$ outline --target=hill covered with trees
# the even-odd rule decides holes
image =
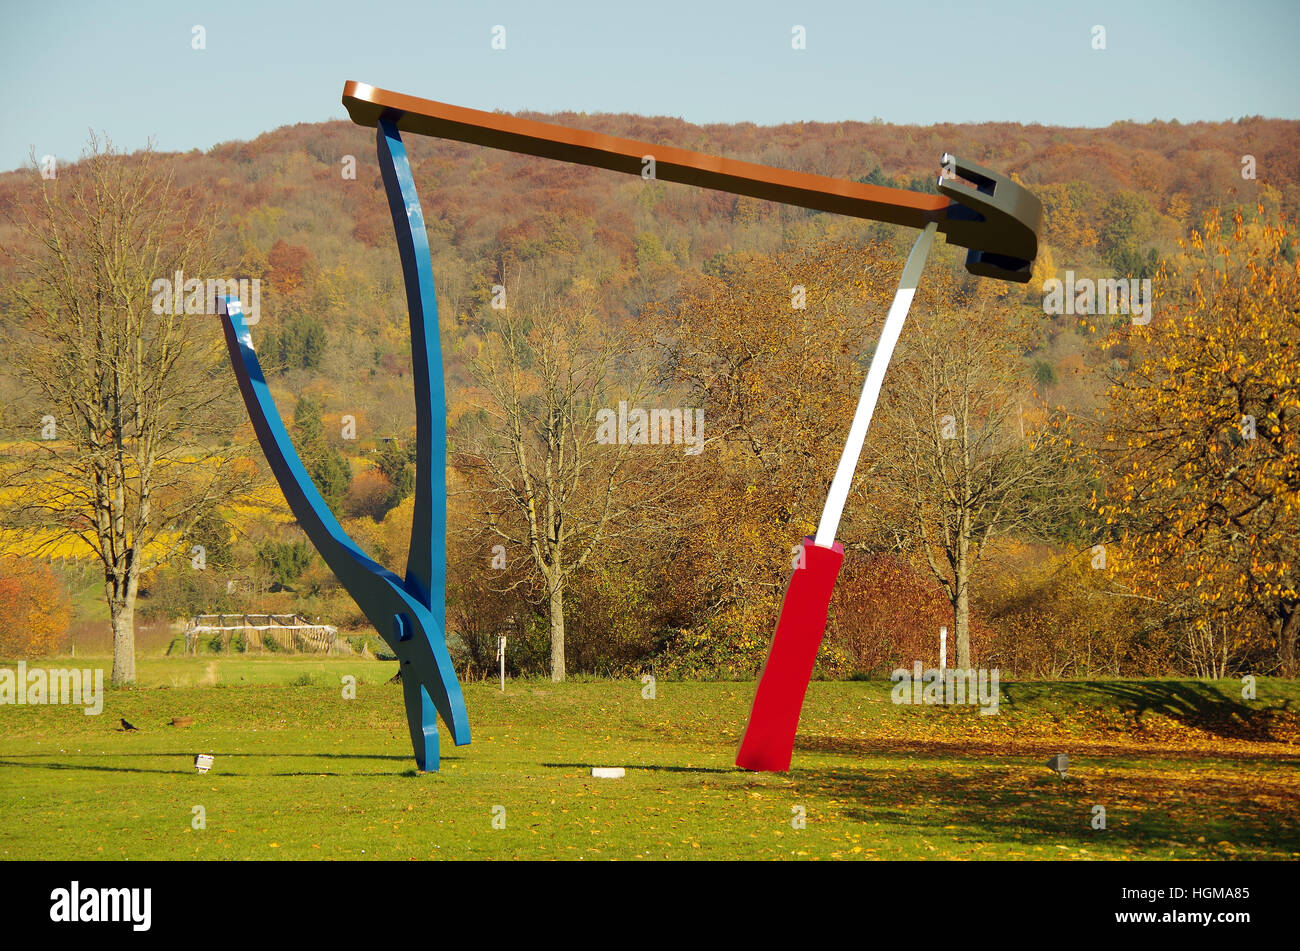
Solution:
[[[411,135],[407,141],[433,247],[452,439],[449,628],[461,663],[486,670],[499,632],[514,631],[513,666],[528,671],[552,670],[558,608],[568,671],[626,671],[648,663],[699,675],[749,675],[761,662],[789,569],[789,551],[814,523],[863,370],[910,237],[899,228]],[[928,367],[953,374],[932,405],[951,401],[964,432],[985,433],[989,465],[1009,465],[1031,445],[1057,453],[1024,495],[1005,502],[1052,518],[1019,518],[981,537],[964,631],[978,662],[1033,674],[1208,672],[1288,663],[1284,641],[1295,638],[1294,541],[1269,554],[1269,583],[1226,613],[1184,597],[1192,563],[1154,524],[1161,500],[1122,501],[1140,478],[1103,454],[1124,412],[1112,387],[1144,365],[1167,356],[1158,323],[1134,340],[1123,318],[1044,313],[1044,281],[1057,277],[1153,279],[1180,294],[1169,311],[1194,312],[1195,262],[1184,245],[1217,214],[1250,234],[1224,246],[1249,257],[1252,241],[1270,241],[1283,266],[1294,261],[1293,234],[1270,223],[1294,215],[1300,193],[1300,123],[1252,118],[1220,123],[1119,123],[1100,130],[992,124],[914,127],[864,122],[697,126],[664,117],[564,114],[527,117],[855,181],[931,190],[945,150],[1016,177],[1042,199],[1045,211],[1038,266],[1029,286],[989,285],[967,279],[961,249],[939,248],[918,304],[916,345],[905,341],[843,530],[850,556],[821,665],[830,674],[879,671],[935,653],[934,627],[958,608],[942,545],[921,535],[929,501],[908,490],[887,447],[925,436],[909,428]],[[216,233],[216,274],[260,281],[260,319],[252,331],[282,412],[313,475],[350,533],[380,561],[400,569],[410,528],[414,413],[406,308],[398,257],[370,131],[343,121],[281,128],[248,142],[159,157],[177,187],[199,198]],[[359,631],[365,622],[308,549],[269,480],[236,400],[216,429],[192,437],[260,471],[247,487],[158,543],[141,586],[141,612],[159,620],[218,610],[303,611]],[[594,413],[621,404],[703,412],[703,448],[606,446],[595,439]],[[33,288],[22,255],[40,252],[24,222],[53,186],[35,168],[0,174],[0,274],[7,286]],[[1282,370],[1267,393],[1223,410],[1276,423],[1268,479],[1284,511],[1264,532],[1288,526],[1286,460],[1294,458],[1295,378]],[[0,373],[5,471],[20,472],[44,417],[27,379]],[[28,555],[89,554],[72,524],[33,535],[6,528],[5,547]],[[567,505],[542,537],[573,524],[573,548],[529,542],[528,506]],[[588,447],[581,473],[547,452],[556,439]],[[33,315],[5,294],[0,319],[22,329]],[[1194,417],[1223,393],[1207,385],[1180,412]],[[196,571],[188,551],[199,537],[218,557]],[[219,338],[216,318],[193,317],[193,334]],[[1280,316],[1274,340],[1295,340],[1295,316]],[[1229,561],[1251,573],[1251,548],[1227,548]],[[60,167],[58,186],[72,187],[80,166]],[[504,421],[534,433],[510,444]],[[957,368],[982,384],[959,393]],[[1227,569],[1216,574],[1216,591],[1238,583]],[[514,455],[527,459],[514,471],[493,462]],[[974,339],[1003,339],[1004,347],[979,350]],[[808,302],[792,306],[792,287],[805,287]],[[1241,527],[1201,525],[1217,537]],[[557,480],[526,489],[539,471]],[[963,478],[940,465],[935,480]],[[1154,395],[1140,411],[1160,415]]]

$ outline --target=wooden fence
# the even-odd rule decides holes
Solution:
[[[271,649],[287,652],[317,652],[334,653],[338,645],[337,629],[330,625],[313,623],[298,615],[213,614],[195,616],[185,631],[186,653],[194,653],[200,640],[220,636],[223,651],[229,651],[232,637],[239,632],[246,651],[266,651],[268,641],[275,643]]]

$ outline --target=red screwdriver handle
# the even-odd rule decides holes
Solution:
[[[831,548],[818,546],[810,536],[802,540],[799,565],[795,569],[785,595],[776,631],[762,673],[736,761],[736,766],[753,771],[788,771],[802,705],[827,623],[829,604],[844,556],[843,546],[836,541]]]

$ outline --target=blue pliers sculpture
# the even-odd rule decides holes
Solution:
[[[410,319],[417,416],[417,473],[412,530],[406,575],[403,580],[371,559],[347,536],[308,475],[279,416],[257,358],[238,297],[227,297],[223,325],[227,346],[254,430],[292,512],[321,556],[396,655],[399,662],[407,719],[417,766],[422,771],[437,771],[440,761],[437,718],[440,714],[457,747],[471,742],[465,703],[445,641],[446,527],[446,410],[433,271],[424,220],[404,144],[394,122],[380,119],[377,126],[378,157],[399,246]]]

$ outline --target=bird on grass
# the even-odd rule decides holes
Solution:
[[[138,732],[138,728],[127,721],[124,718],[119,720],[123,731],[134,731]]]

